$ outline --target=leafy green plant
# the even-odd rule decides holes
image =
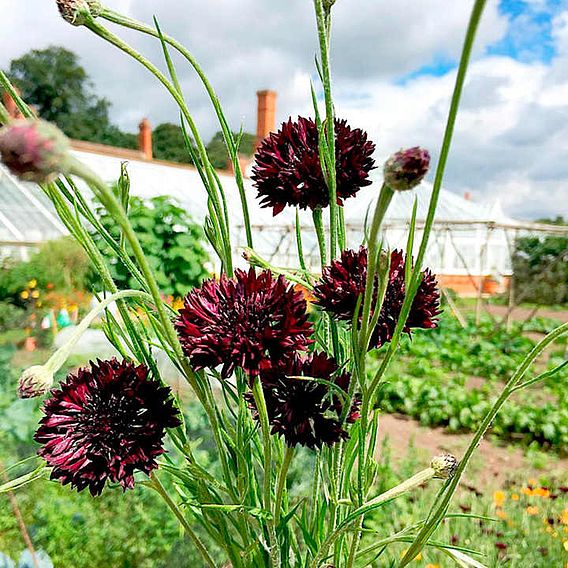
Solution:
[[[181,297],[191,288],[197,285],[208,275],[209,257],[203,244],[203,233],[201,228],[193,222],[189,214],[168,196],[159,196],[146,202],[136,197],[130,197],[128,215],[163,293],[170,296]],[[93,232],[93,237],[109,261],[112,277],[119,287],[138,289],[140,285],[129,269],[101,237],[98,233]],[[120,233],[112,217],[101,209],[100,220],[118,243]]]

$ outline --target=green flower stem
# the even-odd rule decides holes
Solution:
[[[426,251],[434,219],[448,156],[451,145],[455,124],[471,53],[478,26],[487,0],[476,0],[470,18],[465,38],[457,74],[439,159],[437,166],[433,188],[428,211],[424,226],[423,235],[414,268],[396,327],[387,353],[369,388],[369,397],[373,396],[396,349],[405,323],[408,317],[413,300],[421,281],[421,268]]]
[[[307,278],[307,269],[304,256],[301,229],[300,219],[299,214],[299,209],[297,206],[296,210],[295,223],[295,232],[296,236],[297,250],[300,266]]]
[[[313,210],[312,215],[320,252],[320,261],[322,270],[327,263],[327,256],[325,242],[325,231],[323,223],[322,210],[320,207]]]
[[[398,568],[403,568],[416,557],[445,516],[451,500],[458,486],[462,475],[472,456],[497,414],[510,396],[531,365],[546,348],[557,339],[568,332],[568,323],[565,323],[554,330],[544,338],[528,353],[515,372],[508,381],[500,395],[487,413],[471,441],[451,480],[450,480],[441,500],[435,504],[435,509],[430,514],[429,519],[424,525],[401,561]]]
[[[367,239],[368,249],[368,264],[366,278],[365,290],[361,315],[362,319],[360,335],[360,352],[366,353],[368,345],[368,331],[371,307],[374,294],[374,282],[376,275],[376,264],[378,253],[378,237],[381,225],[394,195],[393,190],[383,183],[376,204],[369,234]],[[375,311],[380,311],[380,307],[375,307]]]
[[[325,559],[327,552],[332,544],[341,536],[352,528],[353,523],[364,517],[369,512],[401,496],[427,482],[436,476],[436,471],[430,467],[423,470],[401,483],[364,504],[356,509],[345,518],[336,529],[336,530],[329,535],[320,548],[316,556],[310,565],[313,568],[319,568],[320,563]]]
[[[277,267],[271,264],[252,249],[245,247],[243,252],[243,256],[250,266],[254,266],[263,269],[268,269],[275,274],[285,276],[287,280],[294,282],[303,286],[310,290],[314,289],[312,285],[307,279],[304,279],[290,271],[282,268]]]
[[[153,297],[143,291],[129,290],[125,290],[112,294],[103,300],[84,317],[78,326],[74,329],[72,334],[68,341],[51,356],[45,365],[52,374],[56,373],[63,365],[68,358],[73,348],[95,319],[102,312],[112,303],[127,298],[139,298],[146,301],[153,302]]]
[[[271,499],[272,490],[271,486],[272,470],[272,445],[270,433],[270,428],[266,404],[260,379],[258,376],[254,379],[252,389],[256,407],[258,413],[263,443],[264,470],[263,491],[263,507],[269,514],[272,510]],[[278,549],[278,542],[275,530],[275,523],[274,518],[267,520],[271,565],[275,568],[280,568],[280,553]]]
[[[231,276],[233,272],[232,263],[232,253],[229,230],[219,195],[215,177],[204,145],[192,116],[189,112],[181,95],[160,70],[148,60],[129,45],[97,22],[93,17],[85,25],[89,29],[103,39],[114,45],[140,63],[158,79],[175,100],[188,124],[197,147],[200,158],[204,168],[207,181],[207,191],[213,203],[218,221],[220,226],[222,241],[225,250],[222,260],[226,272]]]
[[[197,534],[195,533],[177,504],[173,501],[164,487],[156,475],[154,474],[151,479],[150,486],[160,495],[179,521],[188,536],[201,554],[207,566],[212,568],[216,568],[216,564]]]
[[[282,499],[284,490],[286,487],[286,482],[288,470],[294,454],[294,447],[287,446],[283,461],[279,473],[277,482],[274,506],[274,522],[277,527],[278,524],[283,507]]]
[[[326,146],[326,156],[327,182],[329,191],[330,207],[330,259],[334,259],[337,251],[338,229],[337,181],[336,176],[335,137],[335,124],[334,109],[331,88],[331,77],[329,57],[331,16],[321,0],[314,0],[321,60],[321,69],[326,111],[325,132],[327,141]]]
[[[168,35],[159,33],[156,29],[136,20],[124,16],[111,10],[103,9],[99,16],[111,22],[143,33],[164,41],[178,51],[191,65],[202,82],[209,96],[219,121],[227,149],[233,163],[233,168],[241,202],[247,242],[248,247],[253,247],[252,234],[248,204],[243,177],[238,158],[238,150],[234,138],[222,109],[219,99],[205,74],[195,58],[181,43]]]
[[[8,112],[2,103],[0,101],[0,126],[8,124],[10,121],[10,116]]]

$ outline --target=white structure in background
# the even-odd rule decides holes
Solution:
[[[438,209],[425,263],[439,276],[442,284],[462,294],[475,295],[480,290],[491,293],[504,289],[511,274],[511,255],[515,239],[519,234],[536,233],[568,234],[566,227],[519,222],[505,216],[498,204],[479,204],[442,188]],[[121,164],[126,161],[133,195],[146,199],[162,195],[170,196],[179,202],[197,222],[203,223],[207,210],[207,196],[195,167],[152,159],[151,127],[146,119],[140,123],[139,151],[120,149],[92,143],[73,141],[73,154],[108,182],[115,183],[120,174]],[[28,258],[29,251],[43,242],[67,234],[50,202],[36,185],[18,181],[0,166],[0,254]],[[275,266],[292,267],[298,266],[294,224],[295,210],[288,208],[274,218],[271,209],[260,209],[251,179],[245,176],[245,185],[253,228],[254,249]],[[417,201],[417,232],[415,242],[418,248],[432,188],[430,184],[424,183],[413,191],[398,193],[394,198],[384,223],[384,239],[390,248],[405,248],[409,222],[415,197]],[[382,181],[379,168],[373,172],[374,183],[345,202],[347,245],[354,248],[362,242],[367,211],[373,206]],[[225,191],[231,222],[231,239],[235,253],[240,254],[246,244],[239,193],[232,174],[227,171],[218,174]],[[276,94],[270,91],[260,91],[258,102],[259,113],[257,134],[260,139],[274,129]],[[319,254],[310,212],[301,211],[300,216],[303,232],[303,247],[307,262],[316,271],[319,266]]]

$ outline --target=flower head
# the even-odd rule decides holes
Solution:
[[[54,376],[50,368],[44,365],[34,365],[25,370],[20,377],[18,387],[18,396],[21,398],[31,398],[41,396],[46,393],[53,384]]]
[[[430,155],[427,150],[417,146],[407,149],[402,149],[391,156],[386,162],[384,166],[384,183],[393,190],[402,191],[412,189],[420,183],[428,171],[430,160]]]
[[[34,119],[22,119],[13,122],[0,129],[0,159],[13,174],[23,180],[40,183],[50,181],[64,170],[68,154],[69,144],[68,140],[62,132],[55,126],[42,120]]]
[[[349,250],[343,251],[341,257],[323,269],[321,281],[314,287],[314,294],[318,305],[336,319],[352,323],[358,299],[364,293],[367,274],[367,249],[361,246],[358,251]],[[405,272],[406,268],[405,257],[401,251],[394,250],[391,254],[388,282],[380,314],[371,338],[371,346],[378,347],[391,340],[405,299]],[[433,328],[437,326],[437,317],[440,313],[439,306],[440,297],[436,279],[427,268],[423,273],[423,278],[414,299],[403,331],[410,334],[412,328]],[[374,301],[377,301],[378,279],[374,283]]]
[[[236,269],[234,278],[230,279],[223,275],[219,280],[208,280],[200,287],[189,292],[184,301],[184,305],[175,321],[175,326],[184,351],[196,369],[223,365],[222,376],[227,379],[235,367],[240,367],[253,376],[271,365],[270,361],[278,361],[306,348],[311,342],[312,327],[307,317],[307,305],[302,293],[296,289],[281,276],[275,279],[269,269],[258,273],[252,268],[247,272]]]
[[[322,172],[318,145],[319,135],[316,123],[308,118],[299,117],[295,123],[291,118],[283,124],[278,132],[270,134],[261,144],[256,154],[252,178],[258,191],[262,207],[272,207],[274,215],[280,213],[286,205],[313,209],[329,206],[329,191]],[[373,155],[375,144],[367,139],[367,135],[362,129],[352,129],[345,120],[335,119],[337,188],[337,202],[341,205],[344,199],[354,196],[362,187],[372,184],[368,174],[374,165]]]
[[[107,481],[118,483],[125,489],[133,487],[135,470],[148,474],[157,467],[156,458],[165,452],[162,442],[166,428],[175,427],[180,424],[171,396],[170,389],[149,378],[149,371],[145,366],[112,359],[90,364],[90,368],[82,368],[75,374],[70,374],[58,389],[54,389],[43,407],[44,416],[34,438],[42,445],[38,452],[52,469],[51,477],[80,491],[88,487],[92,495],[100,495]]]
[[[272,426],[272,433],[282,435],[289,446],[301,445],[313,448],[332,444],[347,437],[347,433],[343,428],[340,420],[343,410],[344,400],[327,384],[310,379],[321,379],[334,384],[347,394],[351,377],[348,373],[340,372],[336,361],[322,353],[313,353],[304,359],[297,355],[261,373],[260,377],[266,403],[269,422]],[[346,421],[351,423],[359,419],[359,404],[357,400],[350,409]],[[256,409],[253,396],[248,393],[247,398],[252,408]]]

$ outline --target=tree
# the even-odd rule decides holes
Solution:
[[[162,123],[155,128],[152,135],[153,143],[153,153],[155,158],[182,163],[192,163],[190,155],[186,147],[183,134],[181,127],[172,123]]]
[[[110,121],[109,112],[111,104],[107,99],[96,96],[92,91],[92,86],[87,73],[80,64],[77,55],[63,47],[52,46],[42,50],[33,50],[11,61],[7,74],[20,91],[25,101],[36,108],[39,116],[48,121],[56,123],[67,135],[73,138],[132,148],[136,148],[136,136],[123,132]]]
[[[542,305],[563,304],[568,303],[568,238],[561,236],[532,236],[530,237],[522,237],[517,240],[513,262],[514,286],[517,302],[525,301],[532,302]],[[561,216],[553,220],[547,219],[539,220],[550,224],[565,225],[566,223]]]
[[[218,131],[209,142],[207,146],[207,151],[213,167],[220,169],[226,168],[229,158],[223,138],[222,132]],[[243,133],[243,134],[239,148],[239,154],[249,157],[253,155],[255,150],[255,143],[256,139],[255,135],[248,133]]]
[[[136,197],[130,197],[128,215],[162,292],[177,297],[182,297],[191,288],[198,285],[209,273],[205,267],[210,259],[203,245],[203,235],[201,227],[193,222],[190,216],[168,196],[159,196],[146,201]],[[120,289],[139,288],[139,284],[98,233],[93,232],[92,236],[98,243],[101,250],[109,262],[112,276]],[[118,241],[119,235],[115,221],[101,208],[99,212],[102,223]]]

